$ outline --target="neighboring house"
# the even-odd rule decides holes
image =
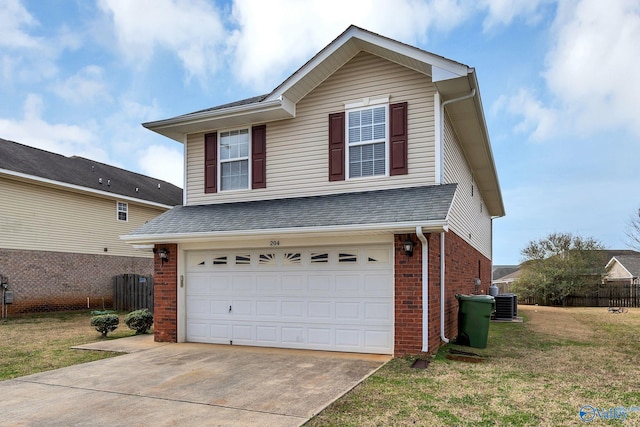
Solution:
[[[154,244],[158,255],[155,262],[155,340],[199,342],[402,355],[407,353],[432,352],[457,334],[457,293],[487,293],[491,278],[492,219],[505,214],[474,68],[352,26],[269,94],[143,125],[184,144],[186,172],[185,204],[162,215],[122,238],[133,244]]]
[[[182,190],[169,183],[80,157],[67,157],[6,140],[0,139],[0,273],[8,282],[8,290],[13,291],[14,302],[6,307],[8,314],[101,307],[110,305],[112,300],[112,276],[120,274],[131,273],[148,275],[153,273],[153,254],[149,251],[145,253],[120,240],[119,236],[139,227],[174,206],[182,203]]]
[[[505,293],[513,293],[513,285],[516,280],[521,276],[522,272],[519,266],[500,266],[501,268],[494,268],[494,279],[492,280],[492,284],[496,285],[500,294]]]
[[[606,266],[607,273],[604,279],[608,282],[612,282],[631,285],[640,285],[640,253],[636,252],[633,254],[626,254],[614,256],[610,259]]]

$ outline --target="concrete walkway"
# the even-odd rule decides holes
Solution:
[[[178,344],[154,343],[151,334],[79,346],[84,349],[127,352],[121,356],[0,382],[0,426],[273,426],[299,426],[381,367],[390,357],[384,356],[200,344]]]

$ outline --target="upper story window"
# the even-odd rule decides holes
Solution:
[[[408,106],[406,102],[388,104],[389,97],[363,98],[362,102],[355,102],[345,103],[345,111],[329,114],[329,181],[335,181],[364,177],[404,175],[408,173],[408,134],[407,117]]]
[[[220,153],[219,157],[220,161],[220,183],[222,191],[228,190],[247,189],[249,181],[249,147],[250,141],[248,129],[242,129],[220,133]]]
[[[120,221],[128,221],[128,204],[123,202],[117,202],[117,219]]]
[[[347,112],[347,124],[348,172],[349,178],[353,178],[386,174],[387,132],[387,105],[367,108]]]
[[[266,125],[258,125],[247,129],[224,131],[219,133],[215,132],[206,134],[204,140],[204,192],[209,193],[230,190],[266,188]]]

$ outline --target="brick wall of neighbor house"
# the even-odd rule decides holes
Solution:
[[[31,313],[87,309],[87,298],[89,298],[89,307],[93,309],[102,309],[104,300],[104,307],[111,308],[113,293],[112,277],[116,275],[128,273],[146,275],[153,274],[153,259],[121,256],[7,249],[0,249],[0,275],[7,276],[9,285],[8,290],[14,291],[14,303],[7,307],[9,316]]]
[[[158,256],[154,256],[154,340],[160,342],[177,342],[177,245],[173,244],[163,244],[154,246],[156,250],[165,249],[169,252],[168,260],[163,262]]]
[[[411,238],[416,244],[413,256],[408,258],[401,247],[406,235],[395,235],[395,342],[394,351],[396,356],[421,353],[422,347],[422,248],[416,235],[412,233]],[[487,293],[490,282],[491,261],[485,257],[453,232],[447,232],[445,236],[445,252],[446,256],[445,271],[445,336],[453,341],[457,334],[457,322],[458,304],[455,294],[478,294]],[[429,352],[435,352],[441,344],[440,331],[440,234],[425,234],[428,243],[429,307]],[[483,283],[477,288],[474,280],[479,277]]]

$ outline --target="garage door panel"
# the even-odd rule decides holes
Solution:
[[[285,344],[302,344],[306,341],[305,334],[305,330],[302,326],[298,327],[293,327],[287,326],[281,328],[282,334],[281,340]]]
[[[256,301],[256,313],[259,318],[264,319],[275,319],[279,317],[280,309],[280,301]]]
[[[336,274],[335,279],[335,292],[336,296],[349,296],[360,295],[362,294],[360,286],[361,279],[361,275],[351,274]]]
[[[332,303],[328,301],[310,301],[308,304],[308,315],[309,319],[314,319],[327,321],[332,318]]]
[[[256,326],[256,340],[260,343],[266,345],[272,345],[277,346],[279,341],[278,326]]]
[[[303,319],[306,313],[306,305],[304,301],[282,301],[282,317],[290,319],[292,318]]]
[[[338,320],[352,320],[361,318],[360,309],[360,302],[335,302],[335,318]]]
[[[389,303],[385,302],[374,302],[372,303],[364,303],[364,316],[365,320],[370,321],[392,321],[392,308]]]
[[[323,350],[381,353],[393,353],[393,265],[390,246],[381,246],[344,249],[330,248],[325,250],[309,249],[292,250],[286,249],[219,251],[203,251],[189,260],[199,260],[187,264],[186,297],[186,317],[187,341]]]

